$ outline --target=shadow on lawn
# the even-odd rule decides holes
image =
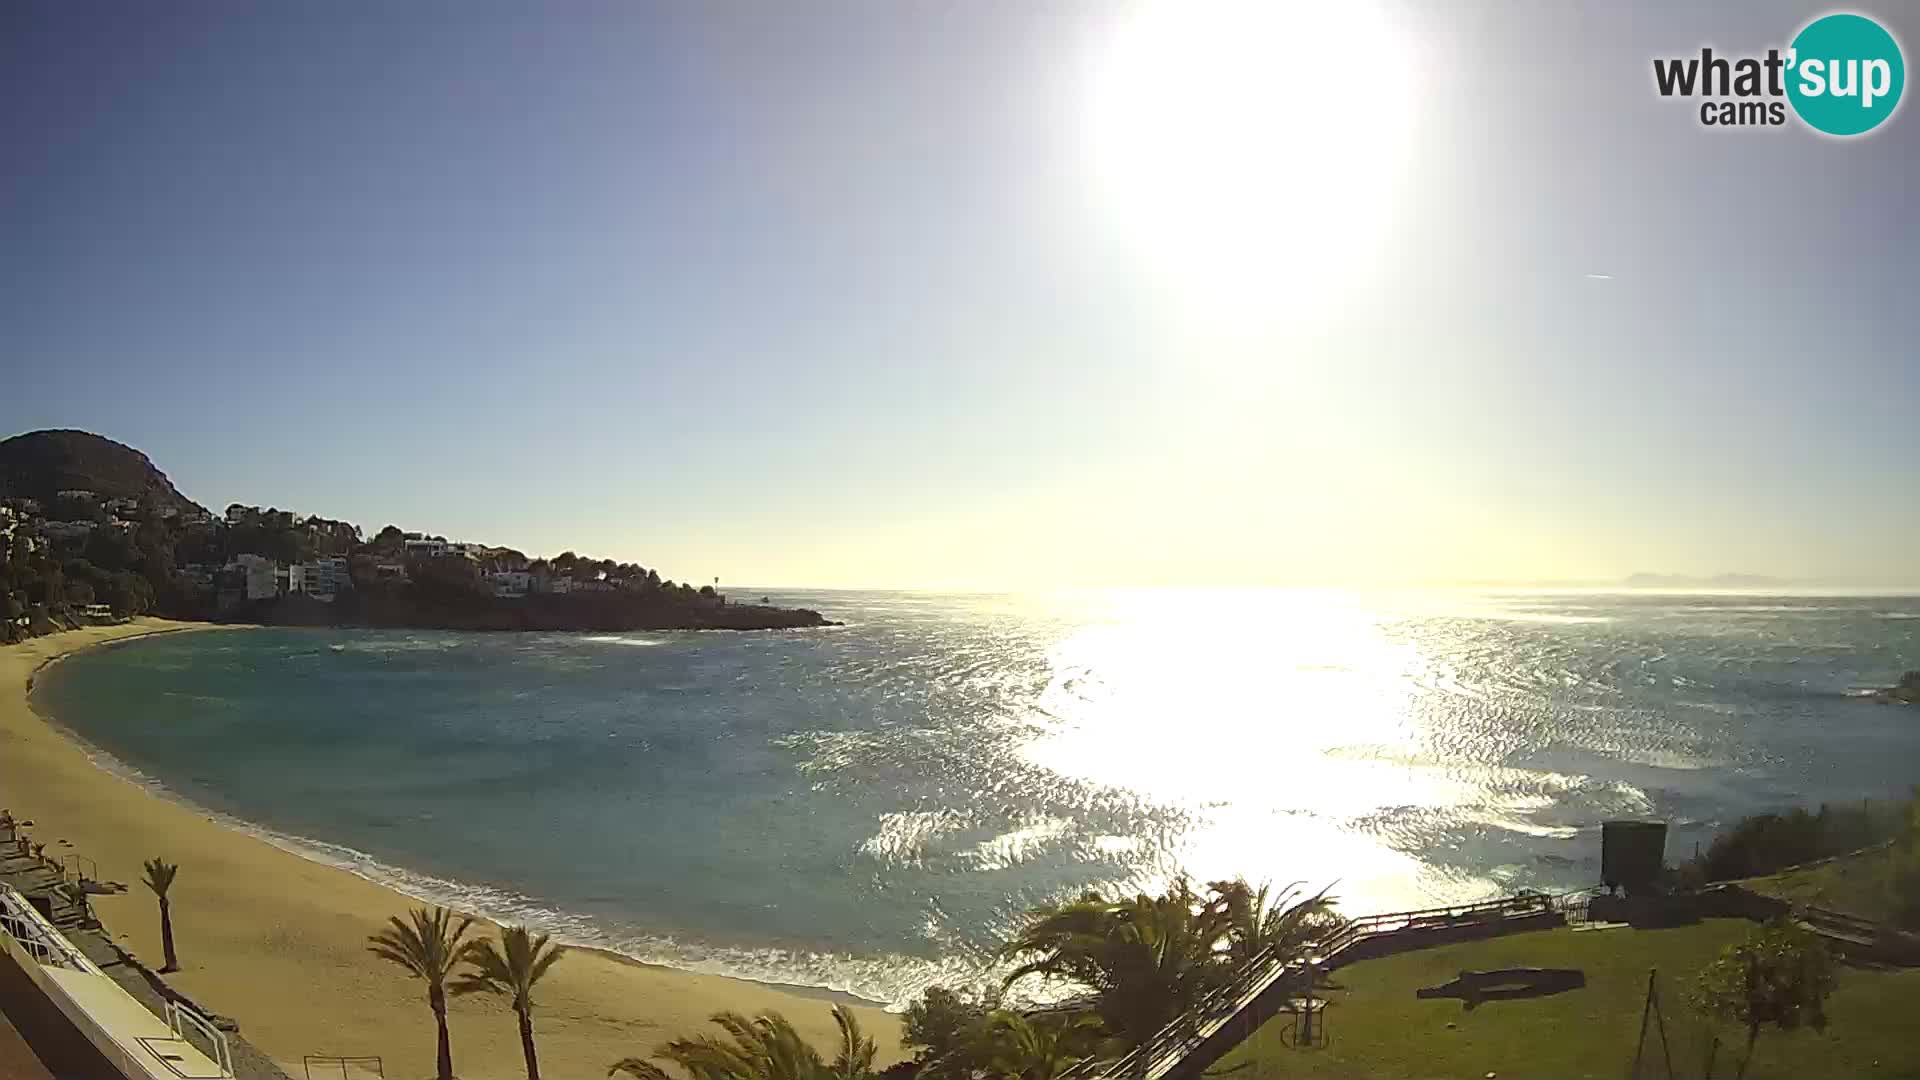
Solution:
[[[1465,1009],[1470,1010],[1485,1002],[1540,997],[1582,988],[1586,985],[1584,971],[1577,969],[1514,968],[1480,972],[1462,971],[1458,978],[1440,986],[1416,989],[1416,997],[1424,999],[1453,997],[1463,1000]]]

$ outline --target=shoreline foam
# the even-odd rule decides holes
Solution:
[[[172,980],[211,1007],[236,1018],[247,1036],[296,1074],[302,1053],[371,1053],[383,1056],[390,1076],[431,1070],[431,1026],[420,985],[364,951],[364,939],[388,916],[424,900],[472,911],[475,896],[490,889],[419,875],[350,848],[293,836],[198,806],[32,707],[30,690],[43,669],[85,648],[120,644],[155,634],[233,627],[148,621],[71,631],[0,649],[0,804],[37,821],[36,838],[71,840],[71,849],[98,860],[104,878],[136,884],[141,852],[165,855],[183,865],[174,903],[184,970]],[[664,1038],[697,1031],[712,1011],[779,1009],[822,1046],[833,1032],[823,999],[854,1005],[888,1061],[897,1055],[897,1023],[876,1005],[833,988],[756,981],[668,966],[588,940],[545,983],[536,1022],[544,1067],[553,1075],[601,1075],[620,1056],[645,1052]],[[466,1077],[518,1075],[522,1068],[511,1016],[495,1003],[459,998],[453,1008],[456,1063]],[[114,936],[145,956],[159,952],[151,898],[136,888],[121,896],[98,898],[96,908]]]
[[[609,926],[600,920],[559,907],[513,887],[490,882],[447,877],[407,867],[351,845],[314,838],[264,824],[198,801],[104,748],[36,702],[39,675],[78,653],[104,651],[188,628],[213,632],[257,627],[217,624],[131,635],[47,658],[28,677],[28,705],[40,721],[77,746],[96,767],[186,810],[306,860],[347,873],[420,902],[444,906],[497,924],[523,924],[571,948],[600,952],[615,960],[686,973],[728,978],[835,1003],[903,1013],[909,1000],[934,982],[968,986],[979,981],[980,973],[965,964],[893,955],[856,956],[781,946],[740,946],[693,942],[632,927]],[[908,978],[864,977],[885,964],[913,970]]]

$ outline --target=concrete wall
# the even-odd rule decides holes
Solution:
[[[6,934],[0,931],[0,1007],[34,1052],[54,1075],[65,1077],[116,1078],[125,1074],[111,1061],[62,1009],[44,987],[38,964]]]

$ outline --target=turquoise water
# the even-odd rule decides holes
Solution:
[[[1156,886],[1177,872],[1331,883],[1354,911],[1467,899],[1514,887],[1576,888],[1597,879],[1597,822],[1623,814],[1671,819],[1670,857],[1682,857],[1720,821],[1783,804],[1895,794],[1920,779],[1920,713],[1853,697],[1920,664],[1920,598],[1505,594],[1499,595],[1198,591],[1035,597],[826,592],[777,595],[846,621],[845,627],[767,634],[522,635],[274,629],[173,635],[83,654],[47,671],[36,704],[126,767],[175,794],[372,877],[653,961],[901,1001],[927,982],[988,979],[999,937],[1028,906],[1091,886]]]

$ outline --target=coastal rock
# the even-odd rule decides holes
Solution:
[[[404,588],[357,588],[333,603],[323,603],[309,597],[293,595],[247,605],[233,614],[234,620],[269,625],[341,626],[479,631],[576,631],[609,632],[692,630],[778,630],[839,625],[813,609],[772,607],[767,605],[688,602],[618,593],[500,599],[460,590]]]
[[[1908,670],[1895,687],[1875,691],[1869,695],[1870,699],[1881,704],[1920,704],[1920,670]]]

